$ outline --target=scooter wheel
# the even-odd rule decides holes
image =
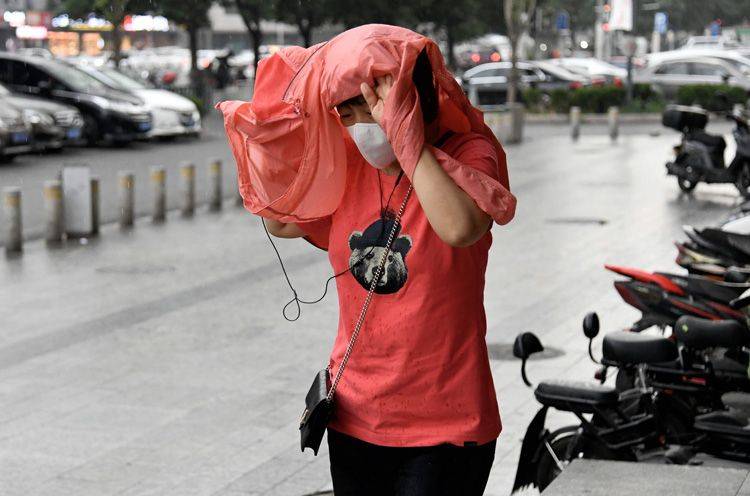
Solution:
[[[677,180],[679,188],[685,193],[689,193],[693,191],[697,185],[697,182],[692,181],[682,178],[678,178]]]

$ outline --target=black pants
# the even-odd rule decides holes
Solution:
[[[329,452],[334,492],[335,496],[481,496],[484,492],[494,458],[496,441],[479,446],[463,447],[446,444],[437,446],[396,448],[374,445],[332,430],[328,429]]]

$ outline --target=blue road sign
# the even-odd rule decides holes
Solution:
[[[562,12],[557,15],[556,21],[556,30],[565,30],[569,29],[570,21],[568,13]]]
[[[661,34],[665,34],[668,28],[668,15],[664,12],[657,12],[654,16],[654,31]]]

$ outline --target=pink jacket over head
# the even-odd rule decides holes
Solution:
[[[376,77],[391,74],[395,81],[385,103],[383,126],[400,164],[410,180],[424,145],[424,126],[416,89],[412,81],[412,71],[419,53],[425,49],[431,64],[439,94],[439,120],[441,128],[459,133],[478,133],[490,139],[497,154],[499,169],[495,179],[475,169],[463,165],[436,149],[432,149],[441,165],[455,182],[474,199],[478,206],[500,224],[508,223],[514,216],[516,201],[510,191],[504,150],[484,121],[481,112],[473,107],[447,68],[437,45],[428,38],[405,28],[385,25],[366,25],[343,32],[329,41],[309,48],[287,47],[259,63],[253,101],[226,101],[216,105],[223,113],[227,135],[237,163],[240,192],[246,209],[257,214],[285,222],[301,222],[318,219],[331,214],[338,208],[346,186],[346,168],[364,161],[354,147],[344,145],[349,138],[334,109],[335,105],[360,94],[360,83],[366,82],[373,86]]]

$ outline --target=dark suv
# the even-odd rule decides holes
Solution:
[[[129,93],[113,90],[107,87],[94,78],[71,66],[57,61],[36,57],[29,57],[6,53],[0,53],[0,81],[13,91],[48,98],[77,107],[84,118],[84,137],[89,144],[100,143],[126,143],[134,139],[145,138],[152,125],[152,117],[149,110],[140,99]]]

